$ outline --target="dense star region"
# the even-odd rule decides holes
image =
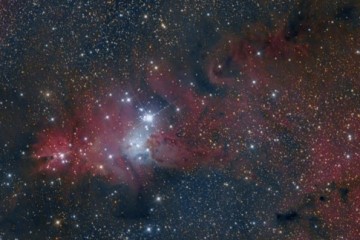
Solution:
[[[0,196],[0,239],[272,239],[360,239],[360,41],[360,4],[357,0],[339,2],[299,0],[295,1],[96,1],[70,1],[0,1]]]

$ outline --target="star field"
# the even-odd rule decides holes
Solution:
[[[360,41],[360,6],[358,1],[320,1],[297,0],[281,1],[255,0],[233,1],[73,1],[34,1],[0,1],[0,239],[260,239],[360,239]]]

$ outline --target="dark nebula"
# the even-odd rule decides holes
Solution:
[[[0,1],[0,158],[0,239],[300,239],[360,239],[360,41],[360,6],[358,1],[329,2],[304,0],[283,2],[269,1],[89,1],[34,1]]]

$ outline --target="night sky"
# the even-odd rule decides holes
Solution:
[[[0,0],[0,240],[85,239],[204,239],[257,240],[360,239],[360,0],[331,1],[327,0],[243,0],[239,1],[199,0],[120,1],[116,0]]]

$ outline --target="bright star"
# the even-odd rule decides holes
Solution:
[[[143,116],[143,121],[148,122],[153,122],[154,116],[150,114],[145,114],[147,115]]]

